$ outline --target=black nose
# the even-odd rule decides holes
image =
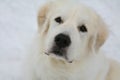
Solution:
[[[58,34],[55,38],[55,42],[56,44],[59,48],[63,48],[68,47],[71,43],[70,37],[67,35],[60,33],[62,34]]]

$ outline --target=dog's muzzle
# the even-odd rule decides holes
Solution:
[[[45,53],[48,55],[53,54],[57,56],[62,57],[67,60],[68,60],[67,55],[67,51],[71,43],[71,40],[69,36],[65,34],[61,33],[57,35],[56,35],[54,39],[54,43],[52,47],[48,53]],[[71,63],[71,61],[68,62]]]
[[[66,55],[67,49],[70,45],[71,43],[70,37],[67,35],[61,33],[59,34],[56,36],[55,35],[54,43],[55,43],[52,49],[52,52],[57,55],[59,56],[63,56]]]

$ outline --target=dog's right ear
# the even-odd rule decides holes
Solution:
[[[49,3],[47,3],[43,5],[40,9],[38,13],[38,24],[40,32],[45,26],[46,28],[48,24],[49,23],[46,23],[48,17],[49,12],[51,7],[51,4]],[[46,24],[46,26],[44,25]]]

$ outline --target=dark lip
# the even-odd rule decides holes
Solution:
[[[47,55],[50,55],[49,52],[43,52]]]
[[[66,55],[66,48],[61,48],[55,45],[55,46],[52,47],[51,52],[55,53],[56,55],[63,56],[65,53]]]
[[[62,49],[55,49],[50,52],[54,53],[56,55],[60,56],[64,56],[66,54],[64,50]]]

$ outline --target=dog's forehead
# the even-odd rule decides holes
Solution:
[[[96,14],[95,11],[94,11],[88,7],[86,7],[86,6],[82,4],[76,5],[71,5],[67,4],[65,5],[53,7],[53,12],[52,10],[53,13],[51,14],[55,14],[52,16],[58,16],[69,17],[70,19],[70,17],[74,18],[79,19],[78,21],[81,19],[86,20],[91,19],[91,20],[95,18],[96,18]]]
[[[53,10],[51,10],[52,14],[51,12],[52,18],[53,19],[59,16],[61,16],[63,19],[64,20],[67,22],[69,21],[70,24],[75,23],[76,23],[75,26],[78,27],[80,25],[85,24],[89,30],[92,35],[93,33],[94,32],[98,30],[96,29],[98,25],[97,23],[99,18],[95,11],[88,7],[82,4],[78,5],[73,5],[65,4],[67,5],[62,5],[53,7]]]

